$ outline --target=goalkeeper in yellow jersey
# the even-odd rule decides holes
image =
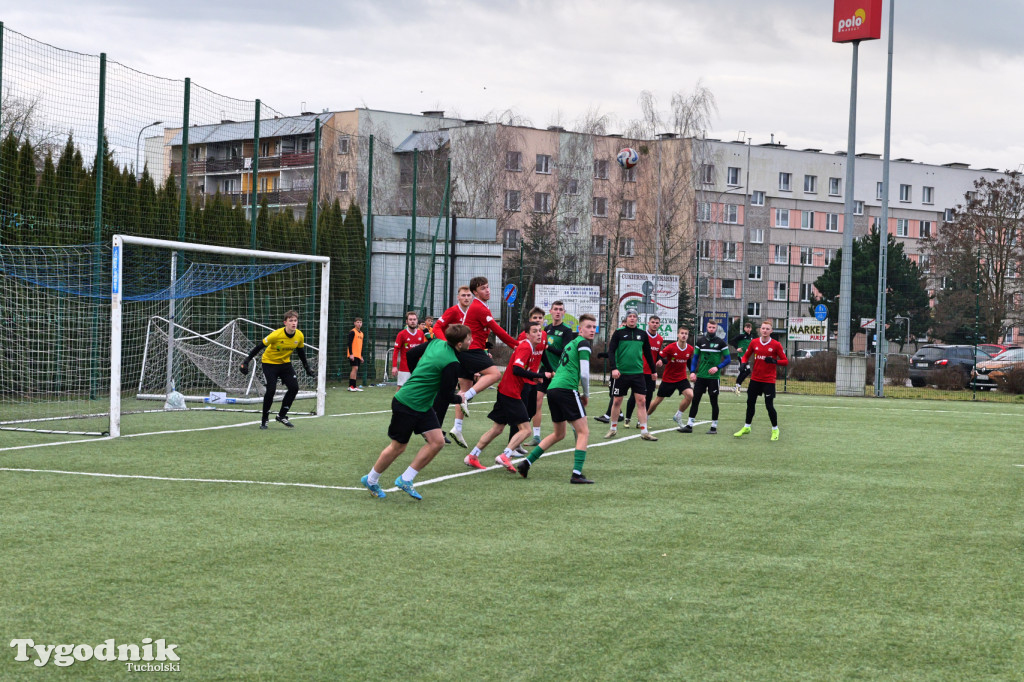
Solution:
[[[249,362],[262,350],[263,354],[261,360],[266,385],[260,429],[267,429],[270,412],[275,396],[278,378],[287,389],[283,398],[280,410],[275,420],[287,427],[293,428],[293,424],[287,419],[287,414],[299,390],[298,381],[291,362],[291,356],[293,352],[297,354],[308,376],[314,376],[305,354],[303,333],[297,329],[298,313],[292,309],[284,314],[284,326],[270,333],[252,349],[240,366],[242,374],[249,374]]]

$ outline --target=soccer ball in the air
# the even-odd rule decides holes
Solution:
[[[627,169],[633,168],[639,162],[639,154],[635,149],[627,147],[620,150],[617,155],[616,160],[621,167]]]

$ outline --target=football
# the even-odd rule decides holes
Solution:
[[[618,163],[622,168],[627,169],[633,168],[639,162],[639,154],[634,148],[627,147],[620,150],[617,155],[616,159]]]

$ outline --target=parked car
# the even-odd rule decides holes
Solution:
[[[794,359],[803,359],[810,358],[822,353],[828,352],[827,349],[798,349],[794,355]]]
[[[928,345],[922,347],[912,356],[909,371],[909,375],[912,386],[921,387],[930,384],[936,384],[939,374],[953,368],[962,374],[962,382],[965,387],[970,386],[971,374],[975,364],[991,359],[990,355],[981,349],[975,350],[975,346],[961,345]]]
[[[976,385],[983,390],[989,390],[998,387],[1000,378],[1005,376],[1011,369],[1024,369],[1024,348],[1012,348],[1006,350],[993,359],[978,363],[976,370],[972,375],[975,379]]]
[[[1022,348],[1017,345],[993,344],[985,343],[983,344],[978,344],[978,348],[982,349],[994,358],[1007,350]]]

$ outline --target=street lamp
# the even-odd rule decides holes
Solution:
[[[135,174],[138,178],[139,171],[138,167],[139,165],[141,136],[144,131],[150,127],[164,124],[163,121],[156,121],[143,127],[139,132],[137,137],[136,154]]]

